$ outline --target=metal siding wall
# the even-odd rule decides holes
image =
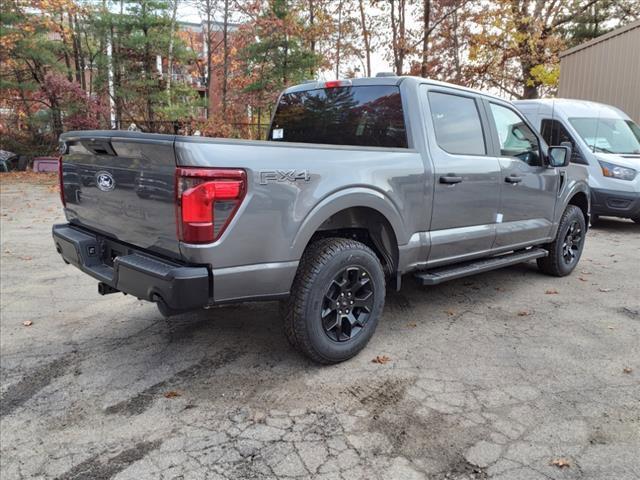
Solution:
[[[628,31],[565,56],[561,58],[560,74],[559,97],[581,99],[595,101],[616,106],[624,111],[639,124],[640,122],[640,25]]]

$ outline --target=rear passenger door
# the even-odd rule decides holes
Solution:
[[[500,166],[498,160],[490,154],[489,136],[486,130],[487,120],[480,98],[466,91],[430,85],[423,85],[421,95],[425,114],[426,134],[429,152],[434,168],[434,193],[430,232],[431,248],[428,262],[431,266],[462,260],[489,252],[495,239],[495,224],[499,201]]]
[[[509,105],[492,101],[485,101],[490,119],[495,146],[498,152],[501,171],[500,192],[501,198],[496,229],[496,248],[524,246],[548,239],[551,231],[555,208],[559,192],[561,175],[560,169],[548,167],[544,159],[546,147],[534,131],[517,111]]]

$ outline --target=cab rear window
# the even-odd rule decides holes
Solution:
[[[269,140],[284,142],[296,142],[343,145],[407,148],[407,136],[399,88],[395,86],[369,86],[342,87],[295,92],[282,95],[275,114],[269,134]]]

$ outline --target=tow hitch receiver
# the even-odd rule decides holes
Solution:
[[[120,292],[119,290],[103,282],[99,282],[98,285],[98,291],[100,295],[106,295]]]

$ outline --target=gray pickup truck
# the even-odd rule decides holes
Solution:
[[[68,223],[53,226],[54,243],[62,258],[98,280],[100,294],[121,292],[156,303],[163,315],[234,302],[281,299],[285,334],[294,347],[319,363],[336,363],[356,355],[367,343],[376,328],[384,306],[386,287],[399,289],[402,275],[410,273],[422,284],[428,285],[535,259],[543,273],[559,276],[570,274],[580,259],[589,221],[589,194],[586,174],[569,166],[570,146],[548,147],[528,122],[508,101],[469,89],[413,77],[384,77],[302,84],[288,89],[281,94],[266,141],[248,141],[109,131],[68,132],[61,137],[61,194]]]

